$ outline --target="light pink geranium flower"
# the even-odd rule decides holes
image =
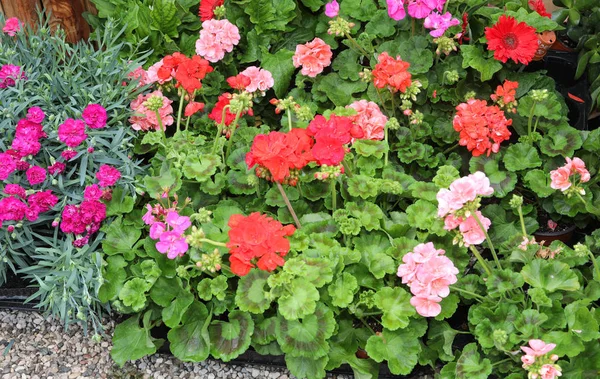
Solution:
[[[452,15],[449,11],[442,15],[436,12],[431,12],[425,19],[424,23],[424,27],[428,29],[434,29],[430,31],[430,35],[436,38],[441,37],[449,27],[461,24],[458,19],[452,17]]]
[[[566,190],[571,187],[572,183],[570,182],[570,178],[571,172],[570,167],[564,166],[552,171],[551,171],[550,175],[551,179],[551,188],[555,189],[559,189],[564,192]]]
[[[134,112],[134,114],[129,120],[134,130],[160,130],[158,119],[155,112],[147,108],[144,104],[146,101],[152,97],[159,97],[163,100],[163,105],[158,112],[164,128],[167,126],[172,125],[174,121],[172,114],[173,114],[172,101],[163,95],[161,91],[155,91],[146,95],[140,94],[136,99],[132,101],[130,106]]]
[[[314,40],[303,45],[297,45],[295,53],[293,57],[293,63],[296,68],[302,66],[301,74],[311,77],[315,77],[323,71],[323,69],[331,64],[332,52],[330,46],[321,39],[316,37]]]
[[[14,17],[6,19],[4,27],[3,26],[2,31],[10,36],[15,36],[17,32],[21,30],[20,22],[17,17]]]
[[[240,36],[238,28],[226,19],[219,20],[215,19],[203,21],[200,33],[200,37],[196,42],[196,53],[212,63],[222,60],[226,52],[231,52],[234,46],[238,44],[240,40]]]
[[[374,140],[382,140],[384,136],[385,125],[389,119],[382,113],[378,105],[373,102],[365,100],[358,100],[346,107],[354,109],[357,113],[356,115],[350,116],[354,123],[362,129],[364,133],[363,139]]]
[[[566,157],[567,167],[568,165],[571,169],[571,174],[577,173],[581,176],[580,177],[581,182],[587,182],[589,181],[591,177],[589,172],[586,168],[584,161],[579,158],[575,157],[572,159]]]
[[[441,306],[439,303],[442,299],[436,296],[426,297],[415,296],[410,299],[410,304],[414,306],[416,310],[421,316],[426,317],[435,317],[441,313]]]
[[[397,21],[404,19],[406,16],[406,11],[404,5],[405,0],[386,0],[388,13],[389,17]]]
[[[541,356],[546,354],[555,348],[556,344],[551,343],[547,344],[542,340],[537,339],[533,339],[529,341],[529,347],[524,346],[520,348],[528,355],[535,357]]]
[[[340,8],[339,3],[335,0],[331,0],[333,1],[328,2],[325,7],[325,12],[324,12],[327,17],[333,18],[338,16]]]
[[[563,375],[560,368],[558,365],[550,364],[546,364],[541,367],[539,372],[541,376],[541,379],[554,379]]]
[[[479,226],[475,218],[472,215],[469,217],[459,225],[459,229],[462,235],[464,240],[465,246],[476,245],[480,244],[484,242],[486,237],[484,232]],[[487,232],[491,224],[490,220],[482,215],[480,211],[476,211],[476,214],[479,219]]]
[[[272,88],[274,84],[274,80],[270,71],[262,69],[258,67],[254,66],[250,66],[240,73],[250,79],[250,84],[244,89],[248,92],[252,93],[258,90],[264,92]]]

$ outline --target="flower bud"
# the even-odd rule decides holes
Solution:
[[[523,202],[523,196],[513,195],[512,199],[509,201],[509,205],[514,209],[516,209],[522,206]]]

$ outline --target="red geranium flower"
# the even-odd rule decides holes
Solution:
[[[317,115],[309,124],[307,128],[308,134],[314,137],[316,141],[312,149],[312,155],[319,165],[327,165],[336,166],[340,164],[344,158],[347,149],[344,145],[348,144],[354,139],[359,138],[363,138],[364,132],[358,125],[354,124],[351,118],[347,117],[332,115],[328,121],[322,115]]]
[[[494,58],[504,63],[510,58],[516,63],[528,64],[533,59],[538,47],[538,37],[536,33],[536,29],[523,22],[517,22],[514,18],[502,15],[493,27],[486,27],[485,34],[489,50],[494,51]]]
[[[547,12],[545,5],[543,1],[544,0],[529,0],[528,3],[531,9],[535,11],[540,15],[544,17],[551,18],[551,14]]]
[[[399,91],[405,93],[408,87],[412,84],[411,75],[407,70],[411,64],[402,60],[399,56],[395,59],[390,56],[387,52],[384,52],[378,56],[378,62],[372,72],[374,80],[375,87],[380,88],[388,87],[393,92]]]
[[[247,76],[242,74],[238,74],[238,75],[227,78],[227,82],[231,88],[239,90],[243,90],[248,86],[250,85],[251,81],[251,79]]]
[[[206,21],[214,18],[214,11],[216,7],[224,5],[224,0],[200,0],[199,14],[201,21]]]
[[[186,106],[184,112],[185,117],[189,117],[194,114],[198,112],[200,112],[204,110],[205,104],[201,102],[190,101]]]
[[[202,87],[201,80],[214,69],[210,66],[208,61],[196,55],[191,58],[184,57],[180,60],[175,72],[175,78],[180,86],[186,90],[190,94]]]
[[[224,93],[219,96],[218,100],[208,117],[214,121],[219,125],[223,120],[223,110],[225,106],[229,105],[233,94],[228,93]],[[225,111],[224,125],[229,126],[235,119],[235,114],[229,111],[228,107]],[[253,110],[249,109],[247,112],[248,115],[253,115]],[[242,111],[241,117],[247,113]],[[224,130],[224,133],[230,132],[228,130]]]
[[[488,106],[485,100],[470,99],[467,103],[460,103],[456,108],[458,111],[453,120],[453,128],[460,133],[460,137],[459,144],[466,147],[475,156],[479,156],[486,153],[489,156],[491,152],[497,153],[500,147],[500,143],[505,140],[509,139],[511,132],[506,128],[512,124],[512,120],[506,119],[504,112],[496,106]]]
[[[254,260],[258,259],[256,264],[260,270],[272,271],[279,266],[283,266],[285,262],[283,258],[289,251],[291,243],[284,237],[293,235],[296,228],[292,225],[283,226],[280,222],[258,212],[254,212],[247,217],[237,214],[231,216],[228,223],[230,229],[228,233],[229,239],[227,246],[230,250],[230,268],[233,273],[240,276],[246,275],[254,267]]]

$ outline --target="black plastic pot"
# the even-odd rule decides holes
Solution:
[[[576,226],[574,225],[564,230],[553,232],[544,232],[534,233],[534,236],[537,242],[545,241],[546,246],[553,242],[553,241],[558,240],[566,244],[570,242],[573,236]]]

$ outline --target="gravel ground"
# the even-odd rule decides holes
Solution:
[[[94,342],[83,334],[80,327],[74,326],[65,332],[59,322],[47,319],[35,312],[0,311],[0,379],[15,379],[28,378],[32,379],[95,378],[155,378],[159,379],[174,378],[189,378],[212,379],[222,378],[235,379],[293,379],[294,377],[285,369],[261,366],[238,366],[211,360],[193,364],[181,362],[170,356],[158,354],[128,363],[122,368],[116,367],[109,356],[111,345],[110,341]],[[114,325],[108,321],[106,328],[107,333],[111,333]],[[350,379],[350,377],[339,375],[329,378]]]

